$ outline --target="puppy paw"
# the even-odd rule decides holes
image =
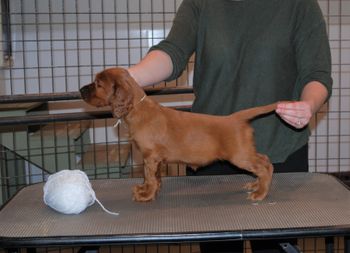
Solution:
[[[268,192],[264,192],[257,190],[258,191],[251,192],[248,194],[248,198],[247,199],[254,201],[261,201],[266,197],[267,193]]]
[[[137,185],[133,187],[133,200],[139,202],[147,202],[155,200],[156,195],[156,191],[150,187],[146,184],[142,184],[144,185]]]
[[[259,186],[259,182],[257,179],[256,181],[247,183],[242,187],[249,192],[254,192],[258,190]]]

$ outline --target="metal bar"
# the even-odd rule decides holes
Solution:
[[[49,93],[33,94],[11,95],[6,95],[0,96],[0,104],[16,103],[35,102],[61,101],[64,100],[76,100],[81,99],[80,92],[64,92],[60,93]],[[156,88],[146,89],[145,91],[147,95],[170,95],[185,94],[189,94],[193,93],[193,89],[189,87],[190,88],[172,88],[160,89]]]
[[[154,95],[172,95],[185,94],[189,94],[193,93],[193,88],[191,87],[187,87],[183,88],[164,88],[158,89],[160,88],[155,88],[147,89],[145,90],[146,94],[151,96]]]
[[[112,118],[112,113],[109,111],[95,111],[93,112],[89,112],[67,113],[58,114],[40,115],[31,115],[20,117],[0,117],[0,126],[26,125],[40,125],[55,122],[80,121],[78,120],[90,120],[99,119]],[[171,107],[174,109],[182,111],[190,111],[190,107]]]
[[[88,120],[108,118],[112,117],[111,111],[98,111],[96,112],[91,112],[69,113],[60,114],[44,115],[35,115],[19,117],[0,117],[0,126],[21,125],[37,125],[50,123],[55,122],[69,121]]]
[[[1,0],[2,23],[4,28],[4,41],[5,41],[4,55],[10,65],[9,66],[11,65],[12,53],[12,37],[10,17],[10,5],[9,0]]]
[[[350,251],[350,236],[345,236],[344,239],[344,251],[345,253],[349,253]]]
[[[6,95],[0,96],[0,104],[15,103],[36,102],[58,101],[63,100],[70,100],[81,99],[80,94],[79,92],[65,92],[63,93],[51,93],[33,94],[13,95]]]

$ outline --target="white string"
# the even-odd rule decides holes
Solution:
[[[145,94],[138,103],[142,102],[146,97],[146,94]]]
[[[118,215],[120,214],[118,213],[112,212],[106,209],[103,205],[97,198],[98,197],[95,197],[95,201],[100,205],[103,210],[109,214],[117,216]]]
[[[112,212],[106,209],[103,205],[97,198],[95,192],[92,187],[90,182],[86,174],[84,172],[85,178],[86,176],[86,180],[85,182],[86,186],[90,189],[90,192],[94,200],[100,205],[103,210],[109,214],[118,216],[119,214],[120,213]]]
[[[115,128],[119,126],[120,123],[121,125],[121,119],[116,120],[118,121],[112,126]]]

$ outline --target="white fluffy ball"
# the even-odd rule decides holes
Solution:
[[[85,210],[90,205],[94,204],[96,197],[88,178],[86,174],[79,170],[63,170],[50,176],[44,186],[44,200],[45,204],[57,211],[66,214],[78,214]]]

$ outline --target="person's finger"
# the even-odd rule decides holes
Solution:
[[[290,103],[283,103],[279,104],[276,110],[276,114],[277,113],[281,116],[285,115],[286,117],[287,115],[293,117],[300,119],[306,119],[308,122],[312,115],[310,106],[305,102],[292,102]]]
[[[283,114],[279,116],[285,121],[285,122],[294,127],[299,129],[304,127],[310,122],[307,119],[291,116],[287,114]]]

